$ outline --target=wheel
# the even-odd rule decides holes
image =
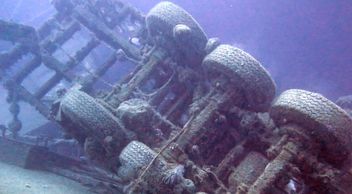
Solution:
[[[347,95],[349,96],[343,96],[338,98],[336,102],[336,104],[340,106],[342,108],[346,110],[347,109],[352,109],[352,95]]]
[[[156,154],[154,151],[144,144],[140,142],[136,141],[131,141],[121,152],[119,158],[121,165],[119,172],[120,176],[128,180],[132,180],[132,179],[136,178],[140,170],[144,167],[145,167],[152,161]]]
[[[69,119],[75,126],[81,128],[79,134],[83,134],[86,136],[90,136],[99,139],[101,142],[106,136],[111,135],[118,130],[118,124],[115,120],[114,116],[94,99],[94,98],[83,92],[78,90],[69,90],[62,99],[60,105],[60,114]]]
[[[121,165],[118,171],[119,176],[123,179],[129,181],[136,179],[149,164],[157,154],[150,148],[146,145],[140,142],[136,141],[131,141],[122,151],[119,157],[120,163]],[[151,166],[142,179],[151,187],[148,190],[151,188],[159,189],[163,188],[162,183],[162,179],[167,168],[167,164],[165,160],[160,156]]]
[[[292,89],[284,92],[277,98],[272,107],[270,113],[271,116],[277,125],[284,125],[288,123],[295,123],[310,131],[307,133],[315,139],[323,143],[330,155],[334,155],[337,153],[342,153],[345,151],[350,151],[352,147],[352,120],[345,111],[329,100],[319,94],[297,89]]]
[[[187,193],[194,193],[195,187],[193,181],[183,178],[184,170],[183,165],[179,165],[175,166],[174,164],[168,163],[165,160],[160,154],[157,159],[153,163],[143,176],[143,180],[146,184],[145,190],[151,193],[174,193],[172,189],[176,184],[179,184],[179,189],[190,191],[194,192],[184,192]],[[136,141],[131,141],[122,151],[119,157],[120,162],[121,166],[118,170],[119,177],[126,181],[130,181],[137,178],[146,168],[157,154],[150,148],[146,145],[140,142]]]
[[[161,2],[154,7],[150,10],[146,17],[146,21],[147,27],[151,36],[154,37],[160,35],[168,39],[172,40],[180,47],[190,49],[191,52],[200,53],[204,54],[204,50],[207,42],[207,37],[203,30],[193,17],[182,8],[170,2]]]
[[[226,76],[230,81],[236,88],[240,88],[244,93],[245,99],[247,100],[245,108],[250,110],[263,112],[268,110],[275,95],[275,85],[268,72],[264,68],[257,60],[247,53],[237,48],[233,47],[229,45],[220,45],[203,59],[203,65],[206,70],[210,75],[215,72]]]

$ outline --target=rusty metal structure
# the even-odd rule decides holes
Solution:
[[[4,135],[1,141],[3,149],[9,150],[11,146],[27,147],[22,155],[30,158],[24,166],[32,168],[36,158],[45,158],[49,165],[44,165],[46,170],[91,184],[97,193],[258,193],[292,194],[315,193],[352,193],[351,147],[352,143],[352,119],[343,109],[319,94],[297,89],[285,91],[275,99],[275,84],[269,74],[259,62],[249,54],[235,47],[221,43],[218,38],[209,38],[193,17],[182,8],[170,2],[160,2],[145,15],[131,6],[116,0],[53,0],[58,13],[37,30],[30,27],[4,21],[0,21],[0,39],[17,42],[12,49],[0,55],[0,80],[9,91],[8,101],[14,119],[8,126],[0,125],[3,135],[8,128],[13,134],[11,138]],[[58,155],[36,145],[20,142],[17,133],[21,128],[21,122],[18,118],[19,110],[18,101],[26,101],[47,118],[60,124],[68,139],[75,139],[89,159],[89,163]],[[114,52],[93,71],[88,70],[83,77],[74,70],[100,44],[106,45]],[[55,52],[76,33],[83,30],[90,34],[85,45],[74,54],[65,53],[69,59],[65,62],[54,56]],[[55,74],[36,91],[30,92],[21,83],[33,70],[43,65]],[[102,78],[115,63],[131,63],[135,68],[115,83],[106,83]],[[15,72],[11,68],[19,59],[29,53],[34,57]],[[54,89],[58,98],[48,103],[42,98]],[[93,86],[99,80],[108,85],[109,89],[99,91]],[[72,84],[65,89],[56,87],[63,80]],[[16,153],[0,151],[9,158]],[[97,170],[91,166],[99,166],[103,170]]]

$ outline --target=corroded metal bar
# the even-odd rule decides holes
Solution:
[[[235,166],[245,157],[246,153],[247,150],[244,148],[243,143],[243,142],[231,149],[225,157],[218,166],[215,171],[216,175],[222,178],[222,180],[226,180],[230,172],[230,167]]]
[[[71,77],[65,73],[66,71],[66,69],[64,67],[65,65],[55,58],[49,55],[44,54],[42,57],[42,61],[44,65],[53,70],[57,73],[60,73],[66,80],[71,81]]]
[[[49,119],[50,119],[50,112],[48,107],[46,106],[39,100],[34,96],[26,89],[22,86],[18,84],[14,81],[10,79],[6,78],[4,81],[4,85],[9,88],[11,88],[18,93],[16,93],[20,98],[20,99],[30,104],[38,110],[41,114]]]
[[[57,34],[53,39],[53,41],[50,40],[50,38],[41,42],[41,47],[47,49],[48,54],[51,54],[57,50],[57,45],[60,45],[69,39],[76,32],[80,29],[79,24],[75,22],[74,22],[69,25],[64,32],[60,33]],[[41,57],[37,55],[33,59],[24,65],[24,68],[15,75],[14,78],[18,83],[21,83],[25,78],[28,75],[36,68],[40,65],[41,61]],[[56,21],[49,20],[49,21],[45,23],[42,27],[43,32],[42,38],[44,38],[46,34],[44,33],[48,33],[50,32],[52,23]]]
[[[248,190],[248,194],[268,193],[273,186],[276,180],[278,180],[286,171],[287,173],[287,166],[295,159],[300,148],[296,144],[289,142],[275,159],[273,160],[266,166],[264,171],[253,184]]]
[[[74,56],[64,67],[64,71],[68,70],[74,67],[80,63],[84,58],[88,56],[88,55],[93,49],[99,45],[99,40],[92,38],[87,44],[78,51],[76,52]]]
[[[57,24],[58,26],[60,21],[61,23],[62,17],[61,19],[58,13],[56,13],[53,17],[49,19],[42,24],[37,31],[38,37],[40,41],[44,40],[47,37],[52,33],[53,29],[57,27]]]
[[[90,89],[95,82],[102,76],[106,73],[109,68],[114,65],[117,60],[116,54],[112,54],[107,61],[98,68],[94,73],[94,75],[89,75],[86,77],[84,79],[83,83],[81,83],[83,88],[81,89],[84,91],[90,90]]]
[[[120,102],[126,100],[135,89],[136,88],[148,77],[159,63],[165,59],[166,55],[166,53],[157,50],[150,58],[148,62],[137,72],[129,82],[121,86],[121,90],[117,95]]]
[[[0,39],[1,39],[13,42],[17,42],[11,51],[4,53],[0,55],[0,68],[6,68],[14,64],[18,60],[25,54],[30,51],[35,52],[39,51],[38,43],[38,39],[36,30],[32,27],[5,21],[0,20]]]
[[[208,128],[204,127],[207,123],[211,122],[210,119],[220,107],[221,104],[230,100],[231,95],[231,91],[227,91],[226,93],[222,94],[218,93],[213,96],[209,99],[208,104],[192,121],[188,121],[190,122],[189,126],[189,130],[178,138],[177,143],[180,147],[184,149],[193,142],[193,143],[198,141],[201,136],[207,129]]]
[[[70,81],[71,81],[71,79],[65,72],[70,69],[74,67],[80,63],[99,43],[100,42],[92,38],[87,44],[87,45],[77,52],[73,59],[71,60],[65,65],[60,62],[54,58],[50,56],[47,55],[43,56],[43,63],[48,67],[56,71],[56,74],[44,85],[36,92],[35,97],[39,98],[39,99],[43,97],[46,93],[50,91],[50,89],[60,82],[62,78],[64,78]]]
[[[57,84],[60,82],[63,77],[58,73],[56,73],[53,77],[49,79],[46,83],[39,88],[34,95],[36,98],[40,99],[47,93]]]
[[[186,90],[177,100],[176,102],[171,105],[171,106],[166,108],[167,112],[165,113],[165,117],[168,118],[172,113],[179,108],[180,108],[181,105],[185,103],[190,96],[191,98],[191,96],[190,92]]]
[[[56,51],[57,50],[57,46],[52,46],[53,43],[61,44],[66,41],[79,29],[79,25],[76,23],[74,23],[68,27],[66,31],[57,35],[56,36],[52,42],[48,40],[44,41],[41,45],[43,48],[47,48],[50,54]],[[24,68],[15,75],[13,79],[20,83],[25,79],[25,77],[29,74],[36,68],[40,65],[41,61],[41,57],[37,55],[33,59],[24,65]]]
[[[335,167],[330,164],[325,162],[319,161],[319,159],[307,151],[303,151],[300,153],[302,157],[299,158],[299,164],[306,167],[303,173],[304,175],[307,171],[312,173],[308,176],[304,177],[306,182],[320,183],[315,185],[311,185],[314,187],[318,187],[317,190],[321,189],[318,185],[325,185],[326,188],[329,188],[337,193],[352,193],[352,184],[351,186],[352,178],[352,173],[346,169]]]
[[[96,37],[104,41],[109,45],[116,49],[116,50],[121,49],[129,56],[135,59],[140,59],[139,49],[128,42],[128,40],[124,39],[114,32],[97,18],[94,14],[92,14],[85,9],[81,6],[76,6],[72,14],[72,16],[82,23],[84,25],[96,35]]]
[[[48,36],[52,31],[52,30],[55,26],[56,20],[56,16],[54,16],[54,17],[46,21],[37,31],[39,39],[42,40]]]
[[[150,103],[148,104],[159,106],[159,103],[163,100],[170,90],[170,86],[168,86],[173,83],[171,81],[170,84],[168,85],[164,88],[158,91],[157,92],[157,93],[150,98],[148,102]]]
[[[110,67],[115,64],[115,63],[117,59],[116,55],[114,54],[112,54],[105,63],[98,68],[97,69],[95,72],[95,76],[96,75],[99,77],[105,74]]]
[[[42,56],[42,60],[45,65],[49,68],[54,70],[58,73],[62,74],[62,76],[66,79],[70,81],[71,79],[66,73],[67,71],[71,69],[77,65],[99,44],[99,41],[93,39],[87,43],[81,50],[77,51],[74,57],[72,57],[70,61],[66,64],[64,64],[59,61],[55,58],[49,55],[45,54]]]
[[[24,65],[23,69],[16,73],[13,78],[17,83],[21,83],[26,77],[29,74],[36,68],[40,65],[41,61],[41,57],[37,55],[33,58],[33,59]]]
[[[80,27],[79,23],[75,22],[72,22],[72,23],[68,25],[68,27],[61,32],[60,32],[52,39],[49,38],[45,40],[41,43],[42,48],[43,48],[50,54],[51,54],[56,51],[57,48],[72,37],[79,29],[80,31]]]
[[[33,27],[15,23],[6,21],[0,19],[0,39],[7,40],[7,41],[16,42],[18,41],[24,43],[34,43],[37,41],[37,36],[36,31]]]
[[[6,53],[4,53],[0,54],[0,67],[2,68],[6,68],[10,66],[20,59],[22,55],[23,55],[30,51],[30,50],[27,46],[22,43],[17,43],[13,48],[12,50]],[[79,28],[79,24],[78,23],[74,23],[68,27],[64,32],[60,33],[55,37],[53,42],[57,44],[61,44],[70,38]],[[46,22],[40,27],[38,31],[39,35],[39,40],[41,40],[48,36],[53,27],[52,26],[55,21],[55,18],[52,19]],[[46,49],[51,53],[56,49],[53,49],[54,46],[50,46],[49,42],[43,42],[42,47]],[[9,34],[7,33],[2,33],[5,34]],[[21,38],[23,37],[18,37]]]
[[[4,53],[0,53],[0,68],[3,69],[10,67],[12,65],[20,59],[24,54],[28,53],[28,50],[21,44],[17,44],[8,52]]]
[[[17,43],[13,48],[12,50],[6,53],[4,53],[0,54],[0,67],[2,68],[6,68],[10,66],[20,59],[22,55],[26,54],[29,50],[23,43]],[[56,17],[54,17],[46,22],[39,28],[37,32],[39,37],[37,38],[40,40],[42,40],[47,37],[52,30],[53,26],[53,24],[56,20]],[[7,33],[2,33],[5,34],[9,34]],[[23,38],[21,37],[20,37],[18,38]]]
[[[262,173],[269,162],[270,161],[261,154],[257,152],[249,152],[244,159],[242,159],[240,163],[236,167],[229,177],[229,185],[232,191],[238,190],[237,191],[242,190],[241,186],[242,187],[247,187],[253,183]],[[225,175],[221,174],[220,176],[221,178]]]

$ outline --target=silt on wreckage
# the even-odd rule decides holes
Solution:
[[[11,50],[0,54],[0,72],[1,82],[9,92],[8,101],[13,119],[8,125],[1,125],[2,135],[0,142],[1,161],[25,168],[50,172],[83,184],[94,193],[245,193],[253,194],[316,193],[352,193],[351,149],[352,145],[352,120],[348,113],[352,111],[352,98],[348,96],[338,99],[337,105],[317,93],[296,89],[287,90],[278,96],[275,92],[275,84],[267,71],[254,57],[240,49],[224,43],[218,38],[209,38],[199,24],[182,8],[170,2],[160,2],[145,15],[133,7],[119,1],[102,0],[92,1],[68,0],[53,0],[57,14],[38,29],[7,21],[0,21],[0,39],[16,42]],[[34,135],[18,135],[22,124],[18,117],[21,101],[28,103],[49,120],[57,123],[64,134],[63,138],[40,138]],[[74,70],[100,44],[106,44],[114,52],[93,72],[88,70],[84,76],[78,75]],[[75,53],[66,53],[69,59],[64,62],[52,55],[78,31],[83,29],[90,33],[86,44]],[[116,62],[133,64],[132,70],[126,73],[123,79],[109,85],[109,89],[102,90],[93,87]],[[53,76],[33,93],[21,84],[31,72],[43,65],[53,72]],[[8,73],[10,68],[27,53],[35,56],[14,73]],[[66,146],[70,149],[83,150],[84,156],[74,156],[52,148]],[[57,98],[48,102],[44,97],[54,89]],[[70,87],[56,87],[63,80],[70,83]],[[120,27],[122,22],[127,29],[133,29],[133,33],[126,36],[127,30]],[[21,150],[19,154],[12,151]]]

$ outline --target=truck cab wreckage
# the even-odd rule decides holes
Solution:
[[[352,119],[343,109],[319,94],[297,89],[287,90],[275,98],[275,83],[261,64],[249,54],[233,46],[221,43],[218,38],[209,38],[193,17],[182,8],[170,2],[160,2],[145,15],[131,6],[116,0],[53,0],[57,13],[37,30],[27,26],[1,21],[1,39],[13,41],[15,45],[11,50],[0,55],[0,79],[9,92],[8,100],[13,119],[8,126],[1,126],[2,131],[11,130],[13,137],[2,136],[1,154],[27,168],[42,168],[84,183],[97,193],[245,193],[251,194],[280,193],[352,193],[352,165],[351,161],[352,135]],[[56,154],[43,147],[35,144],[17,134],[21,127],[21,122],[17,116],[20,110],[19,101],[27,102],[48,119],[60,124],[66,138],[76,140],[89,160],[83,161]],[[92,50],[102,44],[107,45],[113,52],[102,64],[82,76],[75,71]],[[68,59],[64,63],[53,54],[80,29],[89,33],[86,45],[72,55],[66,52]],[[35,92],[30,92],[21,84],[30,73],[42,64],[54,72],[53,76]],[[110,70],[115,63],[132,64],[134,68],[121,79],[112,84],[106,83],[110,89],[97,89],[95,85]],[[15,72],[9,73],[12,65],[29,52],[35,56]],[[14,158],[11,146],[26,147],[23,158]],[[57,99],[47,102],[44,97],[51,91],[57,92]],[[56,86],[63,80],[70,83],[70,87],[62,88]],[[43,162],[41,167],[34,165],[39,160]],[[102,170],[90,167],[99,166]]]

